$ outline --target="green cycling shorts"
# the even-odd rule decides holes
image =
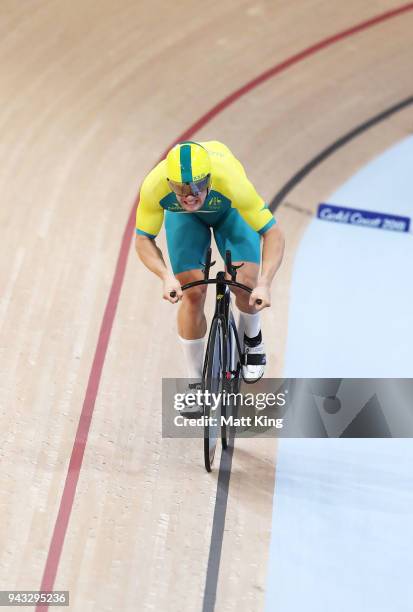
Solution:
[[[166,211],[165,216],[165,226],[168,250],[173,271],[175,275],[185,271],[202,268],[202,264],[205,260],[205,254],[211,243],[211,228],[213,232],[217,246],[225,262],[225,251],[230,249],[233,262],[242,261],[260,264],[260,234],[251,228],[244,220],[235,208],[231,208],[223,213],[181,213]]]

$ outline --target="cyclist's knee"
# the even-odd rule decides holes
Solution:
[[[185,305],[191,308],[203,308],[207,290],[207,285],[201,285],[190,288],[184,291],[182,300]],[[203,274],[201,270],[191,270],[180,273],[176,275],[179,281],[182,285],[203,279]]]
[[[256,264],[250,262],[246,262],[238,271],[236,280],[240,283],[246,285],[252,289],[256,286],[259,272],[259,266]],[[245,295],[244,291],[238,288],[233,288],[235,295]]]
[[[192,307],[197,308],[203,307],[206,298],[207,286],[203,286],[199,286],[193,287],[185,291],[183,297],[183,301]]]

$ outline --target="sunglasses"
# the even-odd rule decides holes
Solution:
[[[202,192],[208,189],[210,185],[211,181],[211,176],[209,173],[206,177],[198,181],[194,181],[186,183],[181,183],[177,182],[167,179],[169,185],[173,192],[180,197],[184,197],[189,195],[198,196]]]

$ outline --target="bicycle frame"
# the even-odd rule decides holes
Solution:
[[[230,307],[231,301],[231,295],[229,287],[233,284],[234,281],[228,281],[225,277],[225,272],[218,272],[216,278],[216,300],[214,318],[221,318],[224,336],[224,342],[227,343],[230,332],[230,328],[232,327],[238,353],[238,360],[237,373],[241,361],[242,351],[239,339],[238,332]],[[231,365],[230,360],[231,356],[227,356],[229,361],[226,373],[227,379],[232,374],[236,374],[231,369]]]

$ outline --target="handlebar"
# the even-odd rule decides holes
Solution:
[[[183,291],[190,288],[197,286],[209,284],[214,284],[221,283],[225,284],[229,286],[234,286],[242,289],[247,292],[251,294],[253,289],[242,284],[232,280],[228,280],[226,279],[224,280],[210,279],[195,281],[186,284],[181,287]],[[177,294],[174,290],[170,292],[170,298],[175,298]],[[262,300],[257,298],[256,303],[258,305],[262,305]]]
[[[240,288],[249,293],[252,294],[252,289],[236,281],[237,270],[245,264],[243,263],[237,266],[232,263],[231,250],[226,250],[225,257],[225,261],[228,274],[231,276],[231,280],[225,279],[209,279],[209,273],[210,269],[216,262],[211,262],[212,253],[212,249],[209,247],[206,252],[206,259],[205,263],[200,262],[203,267],[204,279],[202,280],[190,282],[182,286],[182,291],[200,285],[215,284],[220,283]],[[176,291],[170,291],[170,297],[173,298],[177,297]],[[263,300],[257,299],[255,304],[261,305]]]

